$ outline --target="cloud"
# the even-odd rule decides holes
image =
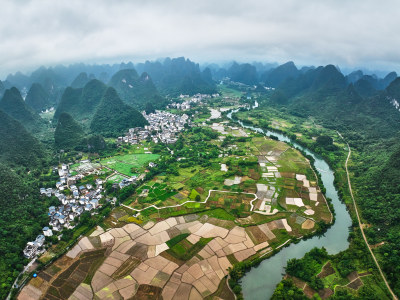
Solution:
[[[292,60],[300,64],[312,64],[316,65],[332,63],[347,67],[381,68],[398,70],[400,63],[400,41],[397,37],[400,20],[396,14],[397,0],[388,0],[383,3],[370,0],[359,1],[327,0],[323,1],[311,0],[305,1],[285,0],[277,1],[243,0],[228,1],[150,0],[117,1],[95,0],[60,0],[56,1],[44,0],[27,1],[17,0],[2,3],[0,13],[0,74],[30,69],[43,65],[66,64],[76,62],[117,62],[122,59],[136,62],[166,56],[186,56],[201,62],[235,59],[241,61],[283,62]]]

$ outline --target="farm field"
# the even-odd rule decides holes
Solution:
[[[149,162],[154,162],[159,158],[159,154],[147,154],[144,153],[140,154],[130,154],[113,156],[113,157],[101,160],[101,164],[118,172],[128,176],[135,176],[139,174],[143,169],[143,168],[147,166]]]
[[[122,180],[126,178],[126,177],[123,176],[119,174],[116,174],[108,178],[107,182],[108,180],[108,182],[117,183],[121,182]]]
[[[102,165],[128,176],[143,172],[149,162],[157,160],[162,169],[155,170],[149,180],[142,183],[123,205],[116,208],[99,225],[95,230],[90,232],[56,262],[40,273],[39,280],[31,280],[20,295],[34,294],[43,299],[69,298],[74,299],[110,298],[171,299],[178,295],[184,299],[220,296],[224,299],[230,299],[234,296],[221,285],[226,279],[229,267],[245,260],[251,260],[272,252],[287,241],[309,234],[320,228],[320,220],[328,224],[331,220],[331,214],[317,183],[317,179],[306,158],[286,144],[247,131],[231,130],[225,134],[205,127],[183,133],[180,147],[169,145],[168,151],[160,150],[162,155],[139,152],[133,147],[122,150],[120,154],[100,161]],[[107,180],[117,182],[124,176],[116,173]],[[65,280],[69,275],[72,279],[71,284]]]
[[[210,166],[181,167],[177,163],[177,174],[164,174],[155,176],[152,180],[139,187],[134,195],[126,200],[125,204],[137,210],[148,209],[139,213],[143,221],[164,217],[220,208],[243,225],[264,222],[274,219],[278,216],[285,216],[292,225],[294,231],[299,234],[305,234],[310,231],[317,229],[316,222],[322,220],[327,223],[331,221],[331,214],[323,196],[317,185],[317,179],[306,158],[299,152],[280,142],[260,136],[252,135],[248,132],[249,137],[233,137],[227,148],[229,152],[221,152],[220,157],[211,160]],[[221,143],[218,139],[209,142],[216,144]]]

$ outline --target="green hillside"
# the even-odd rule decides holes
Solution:
[[[70,150],[74,149],[77,147],[82,145],[82,140],[84,136],[83,130],[79,124],[67,113],[63,112],[59,117],[57,126],[54,134],[55,144],[57,149]]]
[[[159,95],[159,93],[150,76],[145,72],[140,76],[137,74],[136,70],[132,69],[126,69],[118,71],[116,74],[114,74],[109,83],[111,87],[115,88],[122,100],[127,103],[131,105],[142,109],[147,103],[152,103],[155,107],[160,107],[165,103],[165,99]]]
[[[40,200],[39,191],[39,187],[33,175],[21,175],[0,163],[0,229],[0,295],[0,299],[5,299],[14,279],[28,262],[24,257],[22,253],[27,241],[31,241],[35,239],[37,235],[41,233],[43,227],[48,222],[47,207],[51,204],[49,199]],[[0,117],[0,121],[4,118]]]
[[[28,106],[34,110],[39,113],[47,108],[51,106],[49,99],[49,95],[46,91],[40,84],[36,83],[34,83],[29,90],[25,100],[25,102]]]
[[[0,162],[4,163],[11,166],[23,166],[28,168],[41,166],[47,155],[43,147],[38,140],[31,135],[19,122],[9,116],[0,109]]]
[[[26,104],[22,98],[20,93],[17,88],[13,87],[13,88],[6,90],[3,97],[0,101],[0,109],[6,113],[13,118],[21,122],[21,123],[26,129],[35,134],[42,130],[44,126],[44,123],[40,116],[29,107]]]
[[[147,124],[147,122],[140,112],[126,104],[122,102],[114,88],[108,88],[105,93],[97,109],[90,126],[91,131],[96,134],[101,134],[105,136],[117,136],[122,134],[132,127],[141,127]]]
[[[79,88],[75,89],[70,87],[66,88],[54,116],[55,119],[58,119],[62,112],[66,112],[70,114],[73,118],[79,121],[83,121],[88,126],[99,103],[106,89],[106,85],[100,81],[95,79],[88,82],[83,88]]]
[[[70,86],[73,88],[83,88],[89,81],[90,80],[86,72],[82,72],[73,80]]]

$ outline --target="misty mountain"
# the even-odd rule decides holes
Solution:
[[[36,133],[42,129],[44,125],[44,122],[37,113],[24,102],[18,89],[14,87],[6,90],[3,97],[0,101],[0,109],[6,113],[13,118],[19,121],[29,132]]]
[[[230,68],[228,70],[228,75],[232,81],[237,82],[243,83],[249,85],[254,85],[258,83],[258,75],[256,69],[256,67],[252,65],[247,63],[243,64],[239,64],[235,62],[234,62]]]
[[[90,80],[86,72],[82,72],[74,79],[70,85],[73,88],[83,88]]]
[[[17,87],[18,89],[27,88],[31,85],[32,81],[28,76],[20,72],[16,72],[15,74],[9,74],[6,79],[10,84],[11,85]]]
[[[118,95],[117,91],[113,88],[109,87],[104,94],[90,125],[91,131],[95,134],[100,134],[106,136],[118,136],[126,132],[129,128],[138,127],[142,127],[148,123],[141,113],[134,108],[124,103]]]
[[[364,73],[360,70],[356,70],[358,71],[354,71],[347,75],[346,78],[347,83],[353,83],[353,84],[361,79],[364,75]]]
[[[290,78],[281,84],[271,96],[271,100],[276,103],[286,105],[293,114],[305,117],[313,116],[319,119],[325,126],[330,127],[335,123],[335,128],[346,130],[351,127],[356,131],[368,133],[369,138],[380,137],[384,134],[391,135],[395,134],[400,128],[400,113],[393,106],[393,99],[400,99],[400,79],[398,78],[391,83],[385,90],[379,91],[372,85],[377,82],[372,76],[364,75],[357,81],[353,84],[347,84],[346,79],[340,71],[333,65],[328,65],[322,68],[322,66],[299,75],[297,79]],[[393,75],[389,75],[391,80]]]
[[[364,76],[363,77],[355,82],[354,85],[355,90],[363,97],[369,97],[374,95],[377,94],[378,90],[376,88],[373,81],[372,83],[370,79],[369,81],[367,76],[365,79]]]
[[[104,93],[107,88],[105,84],[98,80],[95,79],[88,82],[83,88],[79,88],[75,89],[70,87],[66,88],[61,99],[54,116],[55,119],[58,119],[62,112],[66,112],[70,114],[73,118],[79,121],[85,121],[87,127],[90,122],[96,109],[99,104]]]
[[[127,103],[133,106],[138,107],[142,109],[146,104],[146,103],[150,103],[156,107],[163,107],[165,100],[159,93],[150,76],[144,71],[140,77],[135,69],[125,69],[119,71],[113,75],[109,83],[111,87],[115,88],[122,100]]]
[[[58,122],[54,135],[55,145],[57,149],[70,150],[74,149],[82,145],[82,140],[84,136],[84,132],[80,125],[72,118],[72,116],[65,112],[64,112],[59,115]]]
[[[400,102],[400,77],[397,77],[396,79],[392,81],[388,87],[386,89],[386,96],[390,98],[395,99],[399,102]]]
[[[38,83],[34,83],[29,90],[25,100],[25,103],[30,107],[37,112],[40,112],[50,107],[51,107],[51,102],[50,104],[49,97],[50,97],[46,90]]]
[[[39,167],[46,158],[47,155],[41,143],[26,130],[22,124],[1,110],[0,111],[0,162],[10,166]]]
[[[3,82],[0,80],[0,97],[2,97],[6,89],[6,87],[5,87]]]
[[[272,87],[277,87],[283,82],[291,78],[294,79],[298,77],[300,73],[294,63],[290,61],[275,68],[267,71],[262,74],[260,80],[265,83],[264,84],[264,85]]]
[[[177,58],[167,58],[162,62],[157,61],[153,62],[147,61],[144,63],[138,64],[134,67],[140,72],[145,72],[149,74],[160,92],[165,95],[169,94],[172,95],[187,94],[192,95],[198,93],[212,93],[216,92],[215,84],[210,76],[210,72],[201,72],[199,65],[183,57]]]

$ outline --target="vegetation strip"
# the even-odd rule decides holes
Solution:
[[[368,242],[364,232],[363,225],[360,218],[357,206],[355,199],[353,195],[350,178],[348,170],[348,162],[350,158],[351,154],[351,149],[348,143],[346,142],[348,149],[349,149],[347,158],[345,164],[349,189],[350,193],[352,199],[360,229],[364,240],[373,259],[375,263],[386,286],[394,299],[398,299],[396,295],[395,295],[387,281],[385,276],[381,269],[379,264]],[[344,140],[343,136],[338,132],[338,133],[343,140]]]

